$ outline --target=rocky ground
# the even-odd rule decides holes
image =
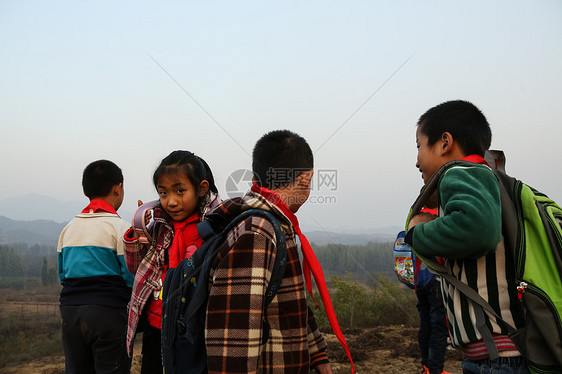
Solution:
[[[356,372],[360,374],[371,373],[397,374],[402,373],[412,374],[419,373],[421,367],[417,344],[417,328],[400,326],[388,326],[362,330],[346,331],[345,335],[355,364]],[[328,341],[332,371],[336,374],[350,373],[350,366],[344,352],[334,334],[324,334]],[[451,373],[458,374],[462,373],[460,366],[462,358],[462,353],[449,347],[446,355],[445,370]]]
[[[355,363],[356,372],[360,374],[369,373],[399,374],[404,373],[414,374],[419,372],[419,356],[417,348],[417,328],[401,326],[388,326],[362,330],[354,330],[344,331]],[[0,374],[64,374],[64,356],[54,356],[14,366],[8,366],[0,369]],[[325,334],[328,344],[332,370],[334,374],[350,373],[350,366],[346,356],[335,336],[331,334]],[[447,353],[445,368],[449,373],[461,374],[460,365],[461,356],[458,351],[449,349]],[[140,374],[140,361],[139,344],[137,344],[131,373]]]

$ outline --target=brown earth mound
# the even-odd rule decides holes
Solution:
[[[358,329],[343,331],[351,351],[357,373],[411,374],[418,373],[420,368],[417,344],[417,329],[413,327],[397,326],[388,326],[369,329]],[[0,369],[0,374],[64,374],[64,356],[46,357],[40,360],[14,366],[10,366]],[[324,333],[328,346],[333,374],[350,374],[350,365],[343,349],[334,334]],[[449,349],[446,356],[445,370],[451,373],[461,374],[460,363],[462,357],[459,351]],[[136,344],[131,373],[136,374],[140,373],[140,341],[137,337],[138,344]]]

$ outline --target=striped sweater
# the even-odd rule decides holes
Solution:
[[[230,218],[250,208],[258,208],[270,211],[278,217],[286,234],[288,256],[284,277],[275,297],[264,311],[264,296],[274,264],[276,252],[273,226],[266,219],[259,217],[250,217],[232,230],[213,264],[209,277],[210,293],[207,311],[206,328],[206,341],[209,373],[269,373],[273,374],[308,373],[311,367],[327,362],[326,353],[327,344],[317,327],[314,316],[307,305],[301,265],[293,227],[286,216],[259,194],[248,192],[244,197],[223,202],[214,212]],[[262,346],[262,319],[270,326],[269,340]]]
[[[439,256],[445,258],[445,265],[452,274],[478,292],[506,322],[517,326],[521,326],[516,289],[512,283],[507,280],[516,278],[511,260],[503,245],[499,186],[496,178],[487,166],[476,164],[469,166],[454,166],[444,172],[438,185],[439,199],[439,217],[433,221],[417,224],[406,239],[420,254],[427,256]],[[474,311],[469,299],[447,282],[442,279],[442,289],[449,322],[449,332],[454,346],[465,346],[483,339],[477,329]],[[493,334],[506,335],[508,330],[495,317],[485,314],[486,323]],[[505,349],[513,349],[512,345]]]
[[[133,275],[127,269],[124,258],[124,244],[122,238],[123,234],[129,227],[129,223],[120,218],[117,214],[103,212],[99,213],[82,213],[77,215],[63,230],[60,235],[57,249],[59,278],[63,288],[60,295],[60,305],[103,305],[113,307],[126,307],[130,297],[133,280]]]

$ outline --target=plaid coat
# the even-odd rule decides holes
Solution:
[[[161,278],[165,263],[166,253],[173,240],[174,233],[170,218],[159,205],[154,210],[154,225],[150,228],[153,235],[153,243],[149,244],[143,244],[139,242],[138,238],[132,238],[133,232],[131,227],[124,236],[125,244],[125,258],[127,267],[131,273],[135,274],[132,294],[128,306],[127,352],[132,356],[133,344],[135,337],[138,324],[147,302],[154,292],[161,289]]]
[[[211,269],[209,282],[210,290],[205,331],[209,373],[269,373],[273,374],[308,373],[311,367],[328,362],[326,354],[327,345],[316,324],[314,316],[307,305],[301,265],[294,230],[289,220],[280,210],[258,194],[249,191],[244,197],[225,201],[213,212],[229,218],[251,208],[258,208],[270,211],[278,217],[285,231],[288,255],[284,277],[275,298],[264,311],[264,295],[273,269],[276,252],[273,226],[264,217],[249,217],[230,232]],[[262,319],[270,325],[269,340],[262,346]]]

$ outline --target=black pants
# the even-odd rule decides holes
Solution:
[[[131,361],[128,356],[126,350],[127,316],[126,308],[114,308],[97,305],[82,305],[78,306],[60,306],[62,338],[65,353],[66,369],[67,373],[81,374],[130,373]]]
[[[147,323],[143,330],[142,345],[142,361],[141,374],[163,374],[163,368],[161,350],[161,330],[152,326]]]
[[[421,290],[417,289],[417,296],[418,300],[417,307],[420,319],[420,327],[418,335],[418,344],[422,360],[422,364],[426,366],[431,374],[438,373],[442,373],[444,366],[448,333],[446,319],[446,314],[442,299],[440,285],[439,281],[434,280]]]

